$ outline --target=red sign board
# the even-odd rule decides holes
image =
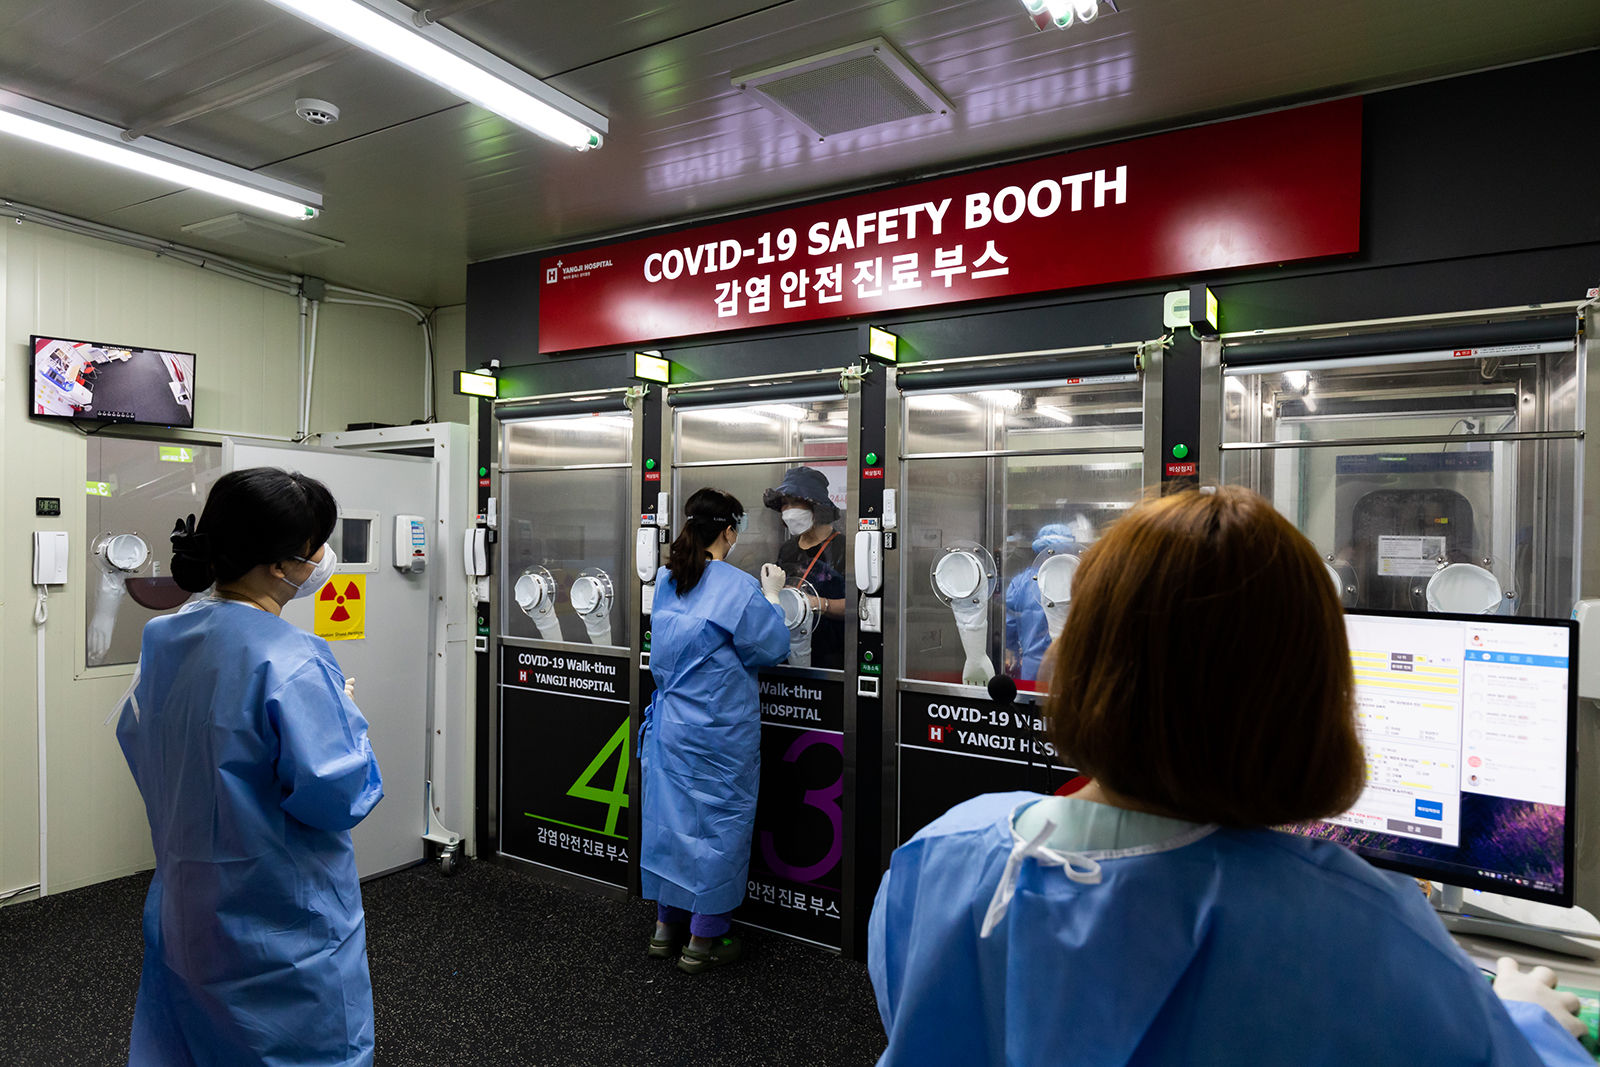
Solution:
[[[784,324],[1358,252],[1362,101],[1348,99],[1164,134],[611,245],[541,260],[540,352],[553,352]]]
[[[1166,477],[1196,477],[1198,473],[1197,463],[1193,461],[1183,462],[1172,462],[1168,461],[1165,466]]]

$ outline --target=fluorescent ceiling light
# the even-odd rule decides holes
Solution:
[[[167,144],[142,138],[132,145],[122,142],[120,128],[0,90],[0,132],[140,173],[152,178],[215,195],[268,213],[302,221],[316,216],[322,203],[321,194]]]
[[[1046,405],[1037,405],[1035,411],[1039,414],[1053,419],[1064,424],[1071,424],[1075,421],[1073,415],[1062,408]]]
[[[443,27],[431,23],[424,27],[414,25],[414,10],[394,0],[268,0],[279,7],[355,45],[390,60],[449,91],[546,138],[581,151],[598,146],[608,127],[606,118]]]

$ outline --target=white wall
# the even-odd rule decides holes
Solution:
[[[128,683],[131,667],[82,670],[85,578],[80,540],[84,535],[85,438],[70,425],[29,419],[28,335],[37,333],[197,352],[196,426],[227,431],[289,436],[295,432],[298,388],[297,300],[126,247],[25,224],[0,228],[0,446],[0,746],[0,893],[37,882],[36,647],[30,565],[33,530],[67,529],[74,544],[69,584],[54,591],[47,631],[49,882],[54,893],[154,866],[143,807],[105,717]],[[376,308],[324,305],[320,316],[317,373],[311,426],[314,431],[343,429],[350,422],[406,423],[422,416],[423,352],[419,326],[405,314]],[[34,517],[34,497],[61,497],[60,519]]]

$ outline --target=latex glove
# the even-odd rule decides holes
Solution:
[[[1546,1009],[1572,1036],[1580,1038],[1588,1033],[1587,1026],[1576,1016],[1580,1008],[1579,998],[1570,993],[1556,991],[1557,977],[1549,967],[1537,966],[1526,972],[1521,971],[1516,961],[1509,957],[1501,957],[1497,962],[1493,990],[1501,999],[1534,1003]]]
[[[353,699],[355,688],[355,680],[353,676],[345,678],[344,690],[347,697]]]
[[[1047,624],[1047,630],[1052,641],[1059,637],[1064,627],[1070,603],[1065,602],[1057,602],[1043,608]]]
[[[964,684],[984,686],[995,675],[995,669],[987,653],[988,635],[987,603],[981,600],[954,601],[951,606],[957,623],[957,629],[965,654],[962,679]]]
[[[611,625],[609,613],[601,615],[599,612],[582,617],[592,644],[606,646],[612,645]]]
[[[101,570],[97,585],[94,612],[86,633],[86,664],[92,666],[100,664],[109,651],[117,615],[126,592],[126,585],[120,572],[108,574]]]
[[[767,563],[762,566],[760,574],[760,582],[763,594],[768,601],[775,605],[779,604],[779,593],[784,587],[786,583],[786,576],[784,570],[775,564]]]

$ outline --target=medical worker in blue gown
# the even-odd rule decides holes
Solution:
[[[657,690],[645,711],[639,750],[642,766],[642,896],[658,901],[658,922],[647,953],[654,958],[678,958],[678,968],[693,974],[733,961],[741,951],[738,939],[730,934],[730,914],[744,898],[760,772],[760,720],[757,669],[783,661],[790,652],[789,634],[777,601],[786,576],[778,565],[763,565],[760,580],[727,562],[748,519],[741,503],[728,493],[707,487],[687,499],[683,529],[672,544],[667,565],[658,571],[651,621],[651,669]]]
[[[1051,642],[1044,607],[1034,580],[1039,568],[1031,563],[1011,580],[1006,589],[1006,648],[1015,658],[1017,666],[1016,678],[1025,681],[1037,681],[1041,661]],[[1032,542],[1032,550],[1036,555],[1048,548],[1060,553],[1072,551],[1080,546],[1073,526],[1052,523],[1042,527]],[[1087,524],[1080,516],[1081,528],[1087,530]]]
[[[1594,1064],[1577,1041],[1576,999],[1556,992],[1549,971],[1522,972],[1507,958],[1493,987],[1446,933],[1413,880],[1375,869],[1337,843],[1266,829],[1340,813],[1360,795],[1366,768],[1353,720],[1353,680],[1340,609],[1316,551],[1268,502],[1240,487],[1186,492],[1142,504],[1083,555],[1064,632],[1053,650],[1052,729],[1064,759],[1092,777],[1090,785],[1070,798],[1020,792],[985,795],[958,805],[895,851],[869,920],[869,968],[889,1042],[879,1067],[1082,1065],[1324,1065],[1328,1067]]]
[[[116,733],[146,806],[157,864],[143,914],[145,951],[128,1061],[134,1067],[294,1067],[372,1064],[374,1029],[361,897],[350,832],[382,798],[382,781],[353,692],[325,642],[279,618],[284,604],[321,588],[337,561],[327,539],[337,518],[335,501],[323,484],[299,474],[256,468],[225,474],[212,489],[197,527],[192,515],[173,532],[172,575],[184,589],[210,594],[145,626],[136,680],[123,701]]]

